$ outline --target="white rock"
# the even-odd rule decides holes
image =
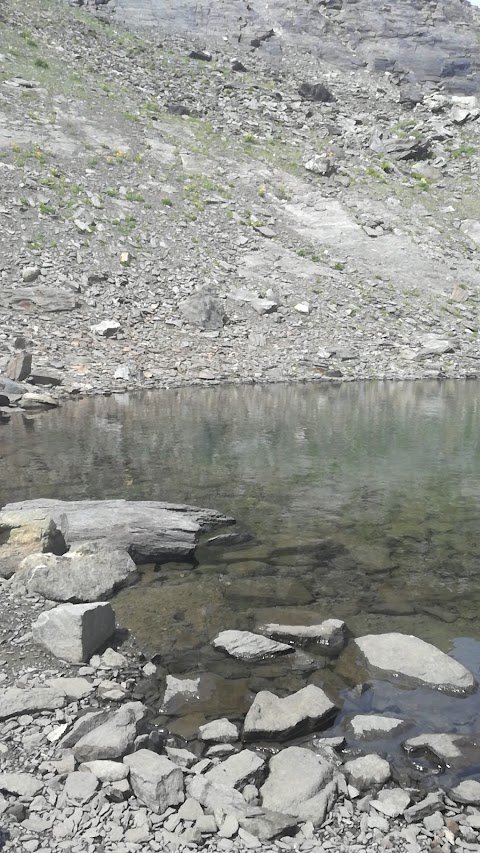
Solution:
[[[188,780],[186,785],[188,796],[200,802],[205,809],[214,813],[218,810],[222,810],[226,814],[231,814],[237,817],[247,811],[247,802],[239,791],[233,788],[215,783],[207,779],[201,775],[195,775]]]
[[[184,801],[184,789],[183,774],[180,768],[164,756],[160,756],[150,750],[142,749],[137,752],[125,757],[124,761],[130,770],[130,783],[136,797],[149,808],[153,811],[161,814],[170,806],[174,806]]]
[[[167,746],[165,750],[168,758],[179,767],[185,768],[189,768],[197,762],[197,756],[193,753],[186,749],[171,747]]]
[[[389,763],[378,755],[373,753],[347,762],[344,766],[344,770],[351,785],[352,784],[360,791],[368,789],[376,785],[384,784],[390,777],[390,767]]]
[[[212,641],[212,645],[216,648],[221,648],[232,656],[242,660],[253,661],[262,660],[266,658],[284,654],[292,653],[294,650],[292,646],[270,640],[261,635],[247,631],[227,630],[222,632]]]
[[[377,635],[368,635],[356,639],[355,642],[373,673],[396,678],[400,677],[408,683],[425,685],[434,688],[462,694],[473,691],[476,685],[473,675],[462,665],[432,645],[414,636],[397,633],[389,633]]]
[[[227,815],[219,828],[218,833],[219,836],[225,838],[232,838],[238,832],[239,826],[238,820],[235,816],[231,815]]]
[[[384,789],[380,791],[376,799],[371,800],[370,805],[383,814],[391,818],[395,818],[404,813],[405,809],[409,806],[410,800],[410,796],[405,790],[398,788]]]
[[[30,283],[36,280],[40,276],[41,272],[40,268],[37,266],[31,266],[25,267],[22,271],[22,280],[26,283]]]
[[[351,719],[349,726],[357,738],[374,738],[379,735],[392,732],[400,728],[405,725],[405,721],[398,718],[375,715],[357,715]]]
[[[404,748],[408,751],[426,747],[432,751],[438,758],[446,760],[461,757],[462,752],[455,743],[462,740],[461,735],[453,735],[445,733],[426,733],[407,739],[404,744]]]
[[[244,725],[244,739],[248,740],[262,738],[284,738],[305,731],[310,731],[329,719],[334,715],[336,708],[322,689],[310,684],[295,693],[282,699],[267,691],[262,691],[258,693],[247,714]]]
[[[198,734],[199,740],[206,742],[219,744],[233,742],[239,739],[239,730],[236,725],[225,718],[221,718],[210,722],[200,726]]]
[[[310,307],[309,303],[305,302],[300,302],[295,305],[294,308],[298,313],[305,314],[309,314],[310,312]]]
[[[178,678],[171,675],[166,675],[166,687],[161,708],[164,713],[175,713],[177,707],[186,701],[198,698],[200,683],[200,677],[192,679],[184,678]]]
[[[90,327],[92,332],[100,336],[109,337],[115,335],[121,329],[121,325],[118,321],[106,319]]]
[[[253,751],[246,749],[229,757],[209,771],[205,774],[205,778],[213,783],[230,787],[240,789],[250,782],[254,782],[259,778],[266,761]]]
[[[63,605],[42,613],[32,627],[32,631],[34,640],[60,659],[75,663],[84,662],[115,633],[115,614],[110,604],[106,602],[73,605],[69,604]]]
[[[97,691],[99,696],[103,699],[111,701],[120,701],[128,695],[128,691],[116,682],[114,681],[102,681],[98,686]]]
[[[299,747],[290,747],[283,750],[271,758],[268,778],[260,790],[263,807],[278,812],[295,816],[306,801],[318,794],[332,778],[334,766],[310,750]]]
[[[177,814],[180,819],[187,821],[195,821],[204,816],[204,812],[202,806],[194,799],[187,797],[184,802],[180,807]]]
[[[110,647],[105,650],[103,654],[98,657],[96,668],[105,669],[121,669],[125,667],[128,662],[126,657],[122,654]]]
[[[88,771],[92,774],[99,780],[103,782],[115,782],[128,777],[129,773],[129,769],[124,763],[108,760],[95,760],[80,764],[79,771]]]

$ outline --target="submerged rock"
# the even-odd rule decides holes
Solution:
[[[312,625],[304,626],[270,623],[259,626],[258,630],[270,637],[282,640],[289,640],[295,643],[300,643],[315,642],[332,650],[340,651],[346,643],[346,624],[341,620],[333,619],[329,619],[317,625]]]
[[[294,651],[293,647],[283,643],[277,642],[267,639],[263,636],[247,631],[228,630],[220,633],[212,642],[213,647],[225,650],[230,655],[239,659],[249,661],[255,661],[262,660],[269,657],[291,653]]]
[[[355,643],[369,667],[374,674],[395,679],[401,678],[404,682],[414,685],[419,684],[440,690],[463,694],[472,692],[477,687],[474,677],[465,667],[432,645],[414,636],[397,633],[389,633],[377,635],[368,635],[356,639]]]

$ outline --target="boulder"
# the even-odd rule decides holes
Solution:
[[[245,799],[239,791],[231,787],[213,782],[201,775],[195,775],[187,781],[186,786],[188,796],[198,801],[204,808],[213,813],[220,809],[226,814],[231,814],[238,818],[247,812],[247,803]]]
[[[238,753],[232,755],[210,770],[205,773],[205,778],[213,783],[233,788],[237,788],[241,790],[246,784],[250,783],[257,784],[261,778],[265,764],[265,760],[256,753],[248,749],[244,749]]]
[[[336,778],[326,784],[324,788],[316,795],[308,799],[300,805],[296,813],[298,820],[303,823],[309,821],[315,826],[321,826],[323,823],[328,813],[332,808],[336,801],[338,789],[337,779]]]
[[[9,362],[5,370],[5,376],[15,382],[22,382],[30,376],[32,365],[32,355],[25,351],[17,351]]]
[[[222,718],[205,724],[199,727],[198,736],[199,740],[209,743],[215,743],[220,744],[234,742],[238,740],[239,736],[239,730],[236,725],[225,718]]]
[[[106,709],[100,711],[88,712],[76,720],[71,728],[63,737],[59,744],[61,749],[68,749],[75,745],[79,740],[109,719],[112,714]]]
[[[347,638],[345,621],[334,619],[329,619],[317,625],[304,626],[292,625],[285,625],[274,623],[270,623],[260,626],[258,630],[269,637],[304,645],[305,643],[313,642],[325,647],[329,650],[339,651],[344,647]]]
[[[184,786],[182,770],[165,756],[161,756],[149,750],[143,749],[124,758],[124,762],[130,770],[130,783],[134,793],[138,799],[154,812],[162,813],[168,808],[184,802]]]
[[[377,635],[367,635],[356,639],[355,643],[369,668],[374,674],[393,679],[398,683],[399,679],[406,684],[427,686],[436,689],[461,694],[473,692],[477,686],[474,677],[465,667],[432,645],[414,636],[397,633],[388,633]]]
[[[44,285],[36,285],[32,286],[16,287],[10,292],[5,289],[0,298],[0,304],[18,311],[29,312],[55,312],[71,311],[77,307],[77,299],[73,291],[57,286],[53,287]]]
[[[64,554],[67,548],[63,535],[50,515],[42,511],[20,512],[9,512],[4,509],[0,514],[0,541],[4,544],[0,545],[0,577],[9,578],[17,571],[22,560],[29,555],[51,552],[55,554]]]
[[[310,684],[298,691],[284,698],[280,698],[268,691],[262,691],[257,694],[246,716],[243,735],[245,740],[262,739],[269,739],[282,740],[317,729],[329,722],[338,710],[321,688]]]
[[[299,747],[288,747],[272,757],[270,761],[268,778],[260,790],[263,807],[278,812],[296,816],[305,803],[322,791],[333,776],[333,765],[310,750]]]
[[[0,515],[0,525],[5,513],[15,512],[18,519],[24,513],[47,514],[62,532],[68,547],[81,542],[100,540],[112,543],[114,549],[125,549],[136,563],[159,562],[174,559],[187,559],[193,556],[200,533],[221,524],[232,524],[233,519],[215,511],[186,505],[147,501],[108,500],[104,501],[62,501],[50,499],[39,499],[6,505]]]
[[[376,754],[369,754],[347,762],[344,766],[344,770],[349,782],[360,791],[369,789],[376,785],[380,785],[386,782],[390,777],[390,766],[387,761]]]
[[[216,296],[207,286],[179,303],[179,310],[184,319],[190,324],[206,330],[217,330],[222,329],[226,319],[225,311],[223,301]]]
[[[275,642],[257,634],[248,631],[230,630],[221,632],[212,642],[212,646],[222,649],[233,657],[248,661],[255,661],[262,660],[269,657],[291,653],[294,651],[293,647],[283,643]]]
[[[66,701],[64,693],[54,688],[44,687],[35,687],[23,689],[15,687],[10,687],[3,689],[0,693],[0,720],[37,711],[48,711],[57,709],[63,707]]]
[[[140,702],[130,702],[122,706],[105,720],[83,735],[72,744],[73,750],[76,760],[80,763],[98,760],[112,760],[121,759],[133,750],[136,737],[144,731],[147,714],[147,708]],[[70,738],[66,736],[60,745],[65,746],[72,743],[72,732]],[[87,724],[88,726],[95,720],[89,720]]]
[[[97,602],[88,604],[64,604],[49,611],[43,612],[32,626],[32,630],[34,641],[45,648],[58,658],[74,663],[85,662],[115,634],[115,614],[109,603],[103,602]]]
[[[428,750],[436,756],[440,761],[451,762],[452,759],[461,758],[463,752],[460,748],[461,744],[464,739],[461,735],[442,733],[426,733],[408,739],[403,743],[404,748],[408,753]]]
[[[79,544],[62,557],[51,554],[33,554],[23,560],[17,573],[18,577],[28,591],[42,596],[50,600],[68,602],[95,602],[109,598],[117,589],[135,582],[139,576],[134,562],[125,550],[112,549],[99,542]]]

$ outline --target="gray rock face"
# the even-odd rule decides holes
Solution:
[[[344,766],[345,772],[350,783],[360,791],[369,789],[375,785],[380,785],[387,781],[390,777],[390,767],[387,761],[376,754],[370,754],[347,762]]]
[[[247,714],[244,725],[244,739],[248,740],[265,738],[282,740],[297,734],[314,730],[330,720],[337,710],[335,705],[328,698],[323,690],[313,685],[308,685],[295,693],[284,698],[280,698],[266,690],[258,693]]]
[[[245,799],[239,791],[231,787],[215,783],[201,775],[197,775],[187,781],[186,785],[188,796],[198,801],[206,809],[212,812],[221,809],[227,814],[232,814],[237,818],[247,812],[247,803]]]
[[[335,651],[342,649],[346,641],[346,624],[341,620],[333,619],[329,619],[317,625],[306,626],[282,625],[275,623],[270,623],[259,627],[260,631],[270,637],[282,640],[292,641],[298,644],[304,644],[312,641]]]
[[[76,760],[80,763],[97,760],[112,760],[121,759],[132,751],[136,736],[143,732],[147,711],[146,707],[141,702],[131,702],[124,705],[116,711],[105,721],[86,733],[73,744],[73,750]],[[69,742],[65,738],[62,745]],[[89,724],[95,721],[90,720]]]
[[[72,311],[76,306],[77,302],[74,291],[59,287],[52,287],[44,285],[36,285],[32,286],[18,287],[9,293],[6,289],[0,298],[0,305],[6,306],[19,311],[28,311],[55,312]]]
[[[217,525],[233,523],[233,519],[215,511],[185,505],[148,501],[61,501],[45,499],[6,505],[0,515],[0,525],[5,513],[14,512],[18,514],[32,512],[48,514],[62,532],[69,547],[76,543],[99,540],[111,541],[115,548],[125,549],[136,562],[152,562],[175,558],[187,558],[193,555],[200,532],[211,529]]]
[[[286,835],[297,828],[298,819],[292,815],[284,814],[260,807],[255,807],[249,806],[247,814],[238,816],[238,822],[240,826],[254,837],[264,842]]]
[[[39,687],[23,689],[15,687],[10,687],[1,691],[0,696],[0,719],[5,719],[34,711],[53,710],[63,707],[66,701],[64,693],[54,688],[43,687]]]
[[[167,758],[145,749],[141,749],[137,752],[124,758],[124,763],[130,768],[130,782],[133,790],[138,799],[154,812],[162,813],[169,807],[184,802],[184,786],[182,770]]]
[[[377,715],[355,715],[348,724],[356,738],[374,738],[382,734],[393,732],[406,724],[402,719]]]
[[[283,643],[275,642],[257,634],[247,631],[228,630],[222,632],[212,641],[212,645],[216,648],[222,649],[232,656],[242,660],[255,661],[279,655],[291,653],[294,651],[293,647]]]
[[[320,792],[332,778],[333,772],[333,765],[311,751],[300,747],[290,747],[281,751],[270,760],[268,779],[260,790],[263,806],[273,811],[297,816],[299,810],[308,801]]]
[[[241,789],[248,783],[257,784],[261,778],[263,769],[266,761],[257,754],[250,750],[246,749],[229,757],[216,766],[205,774],[205,778],[215,784],[223,785],[228,787]]]
[[[100,543],[81,543],[62,557],[51,554],[31,555],[23,560],[17,575],[19,580],[24,584],[28,592],[32,592],[54,601],[73,602],[93,602],[107,599],[118,589],[139,579],[135,564],[126,551],[117,549],[113,550]]]
[[[66,604],[42,613],[32,627],[34,640],[60,659],[75,663],[85,662],[102,646],[106,643],[115,632],[115,615],[109,603],[102,602],[87,604]]]
[[[370,669],[376,674],[385,677],[401,679],[410,684],[420,684],[441,690],[462,694],[472,692],[476,686],[473,676],[465,667],[433,646],[414,636],[396,633],[369,635],[355,639],[355,642]]]
[[[104,710],[87,713],[76,720],[71,728],[59,743],[60,747],[64,749],[68,749],[75,745],[79,740],[94,729],[98,727],[109,719],[111,713],[107,710]]]
[[[435,792],[427,795],[424,799],[405,810],[404,814],[405,820],[409,823],[420,821],[425,817],[432,814],[439,809],[443,810],[445,808],[442,792]]]

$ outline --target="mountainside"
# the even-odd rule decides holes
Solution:
[[[368,2],[278,2],[154,3],[159,27],[136,33],[123,27],[120,17],[139,27],[151,20],[153,4],[118,1],[116,13],[94,15],[53,0],[5,0],[0,11],[0,370],[8,368],[17,345],[33,352],[32,379],[73,392],[219,381],[444,376],[475,376],[478,369],[480,202],[478,65],[479,12],[460,0],[443,3],[400,2],[378,8]]]

